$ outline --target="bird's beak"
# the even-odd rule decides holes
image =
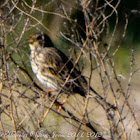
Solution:
[[[30,39],[26,39],[25,42],[25,43],[29,44],[26,46],[24,47],[30,46],[28,45],[33,43],[33,39],[29,38]]]
[[[25,42],[28,43],[30,42],[30,39],[26,39]]]
[[[33,43],[33,39],[30,38],[25,41],[30,44]]]

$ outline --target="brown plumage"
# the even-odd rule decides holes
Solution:
[[[45,34],[37,33],[30,37],[29,44],[31,51],[31,56],[30,58],[32,69],[39,81],[45,86],[49,89],[54,89],[52,90],[60,91],[60,90],[67,94],[78,93],[82,96],[86,97],[87,93],[87,82],[84,76],[82,76],[80,71],[76,69],[70,59],[62,52],[55,47],[52,42],[50,38]],[[91,95],[95,97],[97,100],[99,99],[105,103],[109,106],[115,109],[116,108],[112,105],[106,102],[103,97],[98,94],[91,86],[90,88],[90,90],[91,91],[98,96],[95,96],[90,92],[90,96]]]
[[[39,81],[48,88],[51,89],[57,90],[57,91],[61,90],[65,91],[65,93],[71,94],[72,92],[81,94],[82,96],[86,96],[86,89],[82,87],[84,86],[85,88],[87,85],[87,83],[84,77],[82,76],[80,71],[79,71],[75,68],[73,68],[73,64],[67,56],[62,52],[56,48],[54,46],[50,38],[45,34],[34,34],[30,39],[30,44],[29,44],[31,51],[31,63],[32,69]],[[67,82],[66,80],[67,78]]]

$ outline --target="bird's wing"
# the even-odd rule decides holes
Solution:
[[[56,83],[56,81],[60,84],[64,84],[65,81],[68,74],[68,70],[69,71],[67,67],[66,67],[64,62],[63,61],[62,57],[60,53],[56,48],[52,47],[50,48],[44,48],[43,52],[41,52],[45,55],[43,55],[44,57],[43,61],[44,59],[44,61],[42,65],[43,66],[42,69],[42,74],[45,76],[47,76],[53,80],[55,80]]]
[[[49,76],[48,75],[53,78],[59,82],[59,84],[64,84],[64,81],[65,83],[67,78],[67,83],[71,84],[73,83],[77,86],[82,86],[83,83],[86,83],[86,81],[79,71],[75,68],[73,68],[73,64],[69,58],[68,60],[68,58],[64,53],[53,47],[49,48],[44,48],[45,50],[43,51],[45,59],[42,71],[43,75]]]

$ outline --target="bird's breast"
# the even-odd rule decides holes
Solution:
[[[31,66],[33,71],[37,78],[42,84],[48,88],[56,90],[58,89],[57,85],[52,77],[51,79],[49,75],[49,72],[48,74],[46,70],[45,76],[42,72],[43,70],[41,69],[43,69],[45,64],[44,64],[45,62],[44,61],[43,54],[39,53],[41,54],[31,53],[30,60],[31,58]]]

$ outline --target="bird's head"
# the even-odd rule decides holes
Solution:
[[[31,50],[42,49],[40,48],[49,47],[53,47],[54,46],[49,36],[45,34],[41,33],[37,33],[33,35],[32,35],[29,40],[29,45]]]

